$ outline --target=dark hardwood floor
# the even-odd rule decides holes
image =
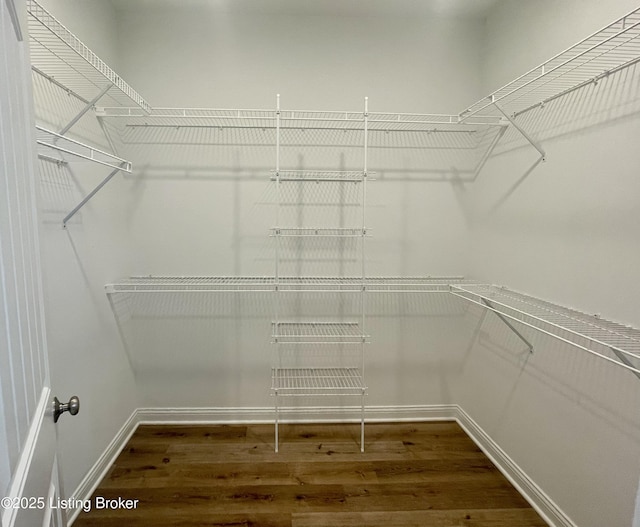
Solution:
[[[166,526],[363,527],[543,527],[547,525],[501,474],[456,423],[449,422],[370,424],[366,426],[365,453],[359,452],[359,425],[282,425],[280,452],[274,453],[273,425],[229,426],[140,426],[94,494],[91,511],[80,515],[73,525],[77,527]],[[120,500],[118,509],[95,509],[96,498],[140,500],[128,510]]]

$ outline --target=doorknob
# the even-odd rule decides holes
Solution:
[[[68,403],[61,403],[56,396],[54,399],[54,422],[57,423],[58,419],[63,413],[68,411],[71,415],[75,415],[79,412],[80,406],[80,402],[78,396],[72,396]]]

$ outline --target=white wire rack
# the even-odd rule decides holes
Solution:
[[[81,142],[59,134],[40,126],[36,126],[36,141],[39,146],[39,155],[50,161],[59,162],[67,162],[69,157],[83,159],[126,172],[130,173],[132,168],[132,163],[114,155],[85,144]],[[49,153],[55,153],[56,157],[49,155]]]
[[[358,322],[287,322],[280,321],[272,323],[272,343],[312,344],[331,343],[337,344],[352,343],[360,343],[365,342],[368,336],[364,334]]]
[[[130,106],[133,102],[140,110],[147,111],[151,108],[144,99],[71,32],[35,0],[27,0],[28,20],[31,62],[37,71],[61,84],[64,88],[87,101],[92,100],[108,86],[113,86],[106,96],[117,105]]]
[[[494,103],[499,103],[505,111],[514,116],[524,113],[537,106],[544,104],[632,65],[640,61],[640,7],[612,23],[495,91],[488,96],[466,108],[460,115],[462,120],[475,119],[481,113],[492,113]]]
[[[366,388],[361,370],[357,368],[273,368],[272,373],[272,390],[280,396],[339,395],[355,395],[362,396]]]
[[[358,183],[363,181],[365,176],[364,172],[352,171],[311,171],[289,170],[280,170],[277,175],[273,173],[270,179],[273,181],[288,182],[302,182],[309,181],[314,182],[327,181],[350,182]]]
[[[102,117],[125,118],[128,127],[167,127],[171,128],[190,127],[275,129],[278,114],[277,110],[249,109],[177,108],[154,108],[147,112],[140,108],[130,107],[114,107],[102,106],[97,108],[97,113]],[[432,132],[473,132],[480,127],[505,125],[500,118],[492,115],[477,115],[460,123],[460,115],[430,114],[370,113],[368,121],[368,131]],[[332,111],[281,110],[280,115],[281,130],[294,129],[314,130],[313,129],[363,130],[363,112]]]
[[[367,236],[367,230],[360,228],[275,228],[271,228],[272,236],[291,237],[360,237]]]
[[[476,284],[460,276],[414,277],[366,277],[363,281],[362,277],[294,277],[280,276],[278,286],[281,292],[360,292],[363,288],[372,293],[449,293],[451,284]],[[159,276],[157,277],[133,277],[106,285],[105,289],[108,294],[125,293],[162,293],[185,292],[201,293],[218,292],[274,292],[276,287],[275,276],[255,277],[181,277]]]
[[[359,277],[279,277],[278,290],[282,292],[359,293],[365,287],[368,293],[441,293],[451,294],[499,314],[507,319],[545,334],[640,375],[640,330],[603,319],[498,286],[478,283],[459,276],[442,277],[367,277],[364,281]],[[244,292],[269,293],[276,291],[276,279],[271,276],[259,277],[135,277],[106,285],[107,295],[123,294]],[[273,334],[290,338],[323,335],[335,329],[335,335],[339,335],[339,330],[353,330],[352,334],[347,336],[356,340],[367,336],[360,330],[356,330],[357,325],[334,327],[329,324],[323,327],[283,321],[279,331]]]
[[[627,369],[640,376],[640,330],[625,326],[523,294],[512,291],[502,287],[487,285],[451,284],[451,293],[479,305],[513,321],[541,332],[621,367]]]
[[[214,277],[205,277],[189,276],[185,277],[167,276],[154,276],[152,277],[133,277],[106,285],[105,289],[108,294],[125,293],[171,293],[184,292],[199,293],[222,292],[273,292],[275,287],[275,280],[273,276],[227,277],[222,276]]]

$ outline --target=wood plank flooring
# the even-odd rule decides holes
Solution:
[[[274,453],[273,425],[191,426],[140,426],[94,494],[92,511],[79,515],[73,527],[159,526],[190,527],[201,526],[294,527],[543,527],[547,525],[501,474],[455,422],[425,422],[419,423],[376,423],[366,425],[365,453],[359,452],[359,425],[282,425],[280,452]],[[95,509],[95,498],[139,500],[135,509]]]

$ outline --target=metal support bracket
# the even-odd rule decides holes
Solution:
[[[63,226],[67,227],[66,226],[67,222],[102,188],[119,172],[127,167],[127,162],[122,162],[119,168],[116,168],[99,184],[72,210],[63,220]]]
[[[472,181],[475,182],[478,176],[484,167],[489,158],[493,152],[498,143],[506,131],[508,125],[502,125],[491,142],[489,146],[476,166],[474,170],[474,173]]]
[[[498,317],[521,341],[525,343],[530,353],[533,353],[533,345],[515,328],[513,324],[496,309],[489,300],[481,297],[480,299],[482,303]]]
[[[622,363],[634,369],[630,370],[634,375],[640,379],[640,373],[635,370],[639,367],[632,363],[627,357],[624,353],[619,350],[614,348],[609,348],[618,358]]]
[[[88,111],[95,106],[95,105],[109,90],[114,84],[110,84],[101,90],[101,92],[85,105],[85,107],[66,125],[59,131],[59,135],[65,135],[80,119]]]
[[[19,19],[17,10],[15,5],[14,0],[6,0],[6,3],[10,18],[16,35],[16,39],[21,43],[24,39]]]
[[[96,116],[98,122],[103,132],[112,151],[115,155],[119,155],[118,149],[117,149],[113,140],[109,132],[107,127],[104,122],[103,117],[99,116]]]
[[[540,144],[531,137],[512,117],[508,115],[500,105],[492,99],[492,103],[499,111],[518,131],[522,135],[541,155],[543,161],[546,161],[546,153]]]

